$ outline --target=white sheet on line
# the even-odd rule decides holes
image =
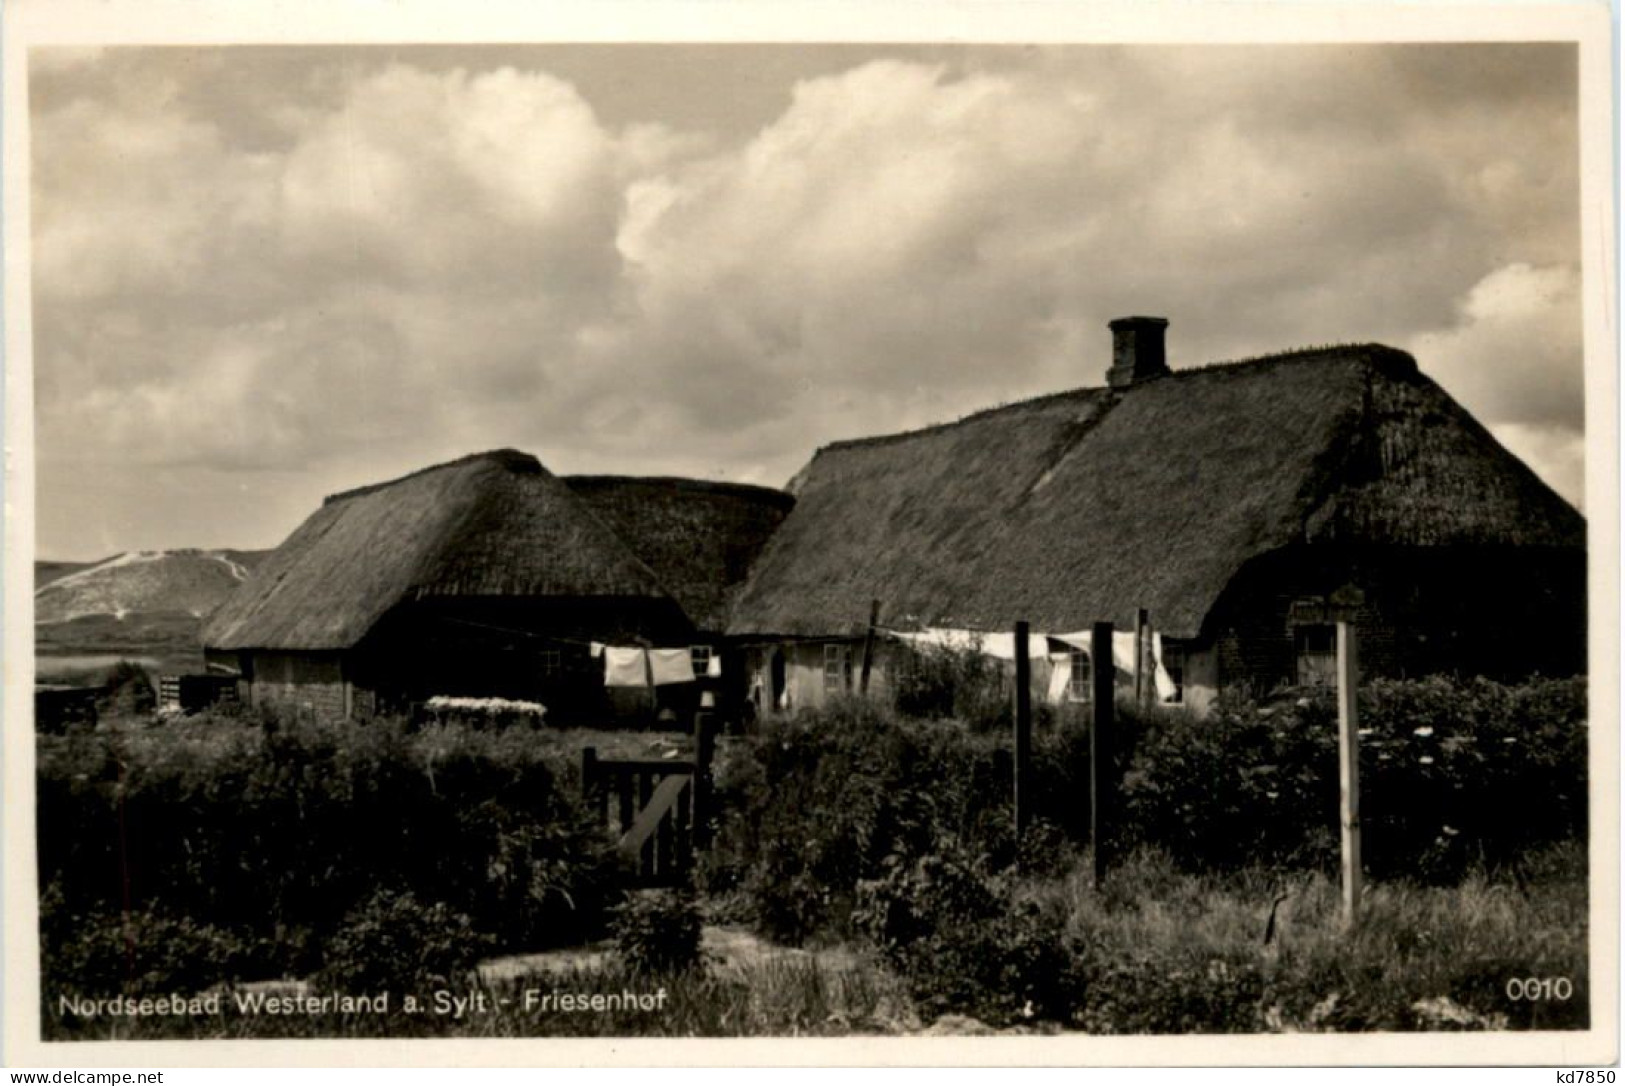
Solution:
[[[1013,632],[990,633],[950,628],[928,628],[920,631],[883,631],[891,636],[916,645],[945,647],[960,651],[978,651],[1000,660],[1015,660],[1015,640]],[[1065,658],[1068,654],[1049,653],[1049,640],[1058,641],[1087,656],[1091,653],[1092,631],[1084,631],[1054,634],[1033,633],[1029,634],[1029,660],[1049,657],[1053,665],[1058,657]],[[1135,662],[1135,631],[1113,629],[1112,662],[1117,670],[1132,676]],[[1175,684],[1163,665],[1162,640],[1160,632],[1152,631],[1153,681],[1159,700],[1168,701],[1176,694]],[[1070,679],[1070,668],[1063,662],[1056,670],[1063,678],[1052,672],[1048,696],[1053,703],[1063,698]]]

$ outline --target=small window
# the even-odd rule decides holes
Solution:
[[[563,655],[561,651],[556,649],[541,650],[540,657],[540,671],[543,676],[557,676],[563,672]]]
[[[1336,627],[1332,625],[1306,625],[1295,628],[1295,641],[1298,683],[1305,686],[1334,685],[1336,680]]]
[[[847,689],[847,646],[827,643],[824,647],[824,689],[829,692],[839,692]]]
[[[712,647],[708,645],[697,645],[690,648],[693,673],[696,678],[703,678],[707,676],[712,656]]]
[[[1091,696],[1092,671],[1088,654],[1080,651],[1070,653],[1069,663],[1070,675],[1068,686],[1068,698],[1074,702],[1088,702]]]

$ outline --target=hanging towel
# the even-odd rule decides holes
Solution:
[[[1063,704],[1067,699],[1067,694],[1071,676],[1071,654],[1067,653],[1049,654],[1051,669],[1050,681],[1047,693],[1047,703],[1054,705]]]
[[[593,658],[598,658],[602,656],[606,647],[605,643],[595,642],[590,642],[590,653]]]
[[[1112,641],[1113,661],[1115,667],[1132,675],[1135,669],[1135,633],[1134,629],[1122,630],[1113,630]]]
[[[647,655],[642,648],[606,647],[604,651],[606,687],[625,687],[645,688],[649,686],[649,669]]]
[[[678,649],[650,649],[648,653],[651,667],[653,682],[656,686],[693,682],[695,678],[691,652],[686,648]]]
[[[714,679],[722,677],[722,666],[720,656],[713,652],[708,661],[706,671],[706,677]]]
[[[1155,661],[1155,684],[1159,700],[1165,702],[1171,701],[1178,692],[1178,688],[1163,663],[1163,653],[1162,638],[1160,632],[1153,632],[1152,639],[1153,645],[1152,650]]]

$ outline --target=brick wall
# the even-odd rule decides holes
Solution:
[[[277,706],[300,711],[307,711],[326,719],[343,719],[347,711],[345,686],[340,659],[336,654],[259,652],[254,654],[250,686],[253,705]]]

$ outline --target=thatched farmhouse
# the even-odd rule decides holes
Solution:
[[[592,642],[690,647],[701,662],[719,647],[722,617],[760,545],[782,520],[791,499],[776,490],[681,480],[554,477],[532,456],[505,449],[434,466],[399,479],[332,496],[294,532],[210,618],[203,633],[210,667],[240,674],[240,696],[249,703],[290,703],[330,717],[403,710],[436,695],[540,700],[554,718],[604,709],[602,665],[591,653]]]
[[[1166,366],[1163,319],[1131,318],[1112,322],[1113,356],[1105,387],[1085,388],[989,410],[948,425],[825,446],[790,484],[796,506],[763,552],[736,604],[728,633],[745,643],[764,706],[806,706],[851,686],[872,600],[888,629],[1007,632],[1018,619],[1045,633],[1086,630],[1097,620],[1128,627],[1142,607],[1161,638],[1171,700],[1201,707],[1220,690],[1311,681],[1326,672],[1333,646],[1327,604],[1355,605],[1364,673],[1396,676],[1455,671],[1496,676],[1581,672],[1585,653],[1585,524],[1579,515],[1398,350],[1376,345],[1327,347],[1174,372]],[[881,652],[872,683],[886,683],[886,653]]]

